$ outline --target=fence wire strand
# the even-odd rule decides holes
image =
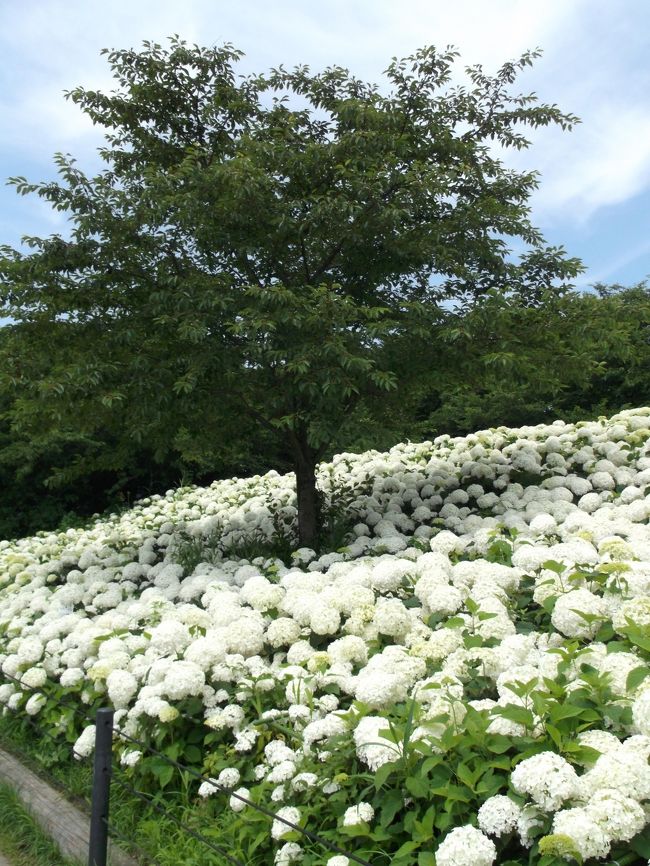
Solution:
[[[43,695],[46,698],[53,701],[59,705],[71,710],[78,716],[90,724],[95,724],[95,719],[90,716],[79,707],[62,700],[51,695],[41,689],[27,685],[20,680],[0,670],[0,675],[18,685],[21,689]]]
[[[309,840],[349,859],[363,866],[373,866],[368,861],[328,840],[306,829],[229,788],[219,783],[214,779],[187,766],[183,765],[146,743],[126,733],[112,725],[113,732],[119,739],[126,740],[155,755],[181,772],[187,773],[197,780],[208,783],[218,790],[243,803],[261,814],[290,828]],[[78,707],[51,696],[39,689],[28,686],[2,670],[1,675],[17,684],[22,689],[38,693],[60,705],[69,709],[90,724],[95,724],[95,720],[90,717]],[[211,848],[236,866],[246,866],[221,849],[209,840],[184,825],[172,815],[164,810],[167,815],[187,832]],[[160,812],[160,807],[134,789],[130,791]],[[205,724],[190,716],[186,717],[197,724]],[[32,720],[24,713],[25,718],[32,725]],[[76,757],[83,758],[71,747]],[[60,745],[51,735],[47,735],[55,742]]]
[[[87,758],[78,752],[66,741],[57,739],[56,737],[40,728],[33,719],[26,715],[22,720],[27,722],[36,732],[40,737],[44,737],[59,747],[64,746],[68,746],[75,757],[79,760],[84,760]]]
[[[369,862],[329,841],[268,809],[255,803],[248,798],[219,783],[213,778],[207,776],[170,758],[153,747],[129,735],[118,729],[114,728],[116,735],[137,745],[162,759],[182,772],[186,772],[198,780],[207,782],[217,789],[244,803],[260,813],[289,827],[312,841],[364,866],[373,866]]]
[[[109,821],[102,819],[108,831],[110,836],[114,837],[131,848],[136,848],[138,858],[144,858],[149,866],[162,866],[159,862],[139,846],[131,839],[122,833]]]
[[[186,833],[202,843],[227,860],[234,866],[246,866],[246,864],[231,855],[223,848],[217,845],[202,834],[189,827],[185,824],[170,811],[152,800],[143,793],[138,791],[132,786],[113,777],[113,781],[117,783],[120,787],[141,800],[161,814],[171,820],[181,829]]]

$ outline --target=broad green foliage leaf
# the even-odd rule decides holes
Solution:
[[[645,858],[650,858],[650,827],[647,827],[631,840],[630,845],[633,851]]]
[[[640,666],[632,670],[628,675],[626,681],[626,687],[628,691],[633,692],[650,674],[650,668],[646,665],[644,666]]]
[[[647,634],[647,630],[643,630],[640,628],[631,626],[624,630],[626,635],[632,644],[650,653],[650,635]]]

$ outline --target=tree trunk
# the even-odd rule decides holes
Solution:
[[[316,459],[314,453],[307,443],[303,441],[294,451],[294,466],[296,477],[298,516],[299,540],[301,546],[313,548],[317,542],[318,535],[320,528],[320,513],[318,493],[316,487]]]

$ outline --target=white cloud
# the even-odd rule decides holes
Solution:
[[[647,8],[644,16],[643,4],[633,0],[625,6],[594,0],[585,13],[557,33],[539,68],[539,88],[545,101],[557,102],[562,109],[578,115],[583,121],[569,133],[550,128],[533,135],[534,143],[528,152],[509,158],[512,165],[540,170],[542,186],[532,199],[534,217],[551,223],[582,226],[601,208],[622,203],[650,188],[650,115],[647,108],[647,94],[650,87],[650,68],[647,57]]]
[[[650,185],[650,115],[636,106],[622,106],[615,108],[611,103],[593,108],[589,121],[572,133],[568,142],[556,134],[538,139],[532,155],[541,157],[536,163],[542,173],[542,184],[532,200],[535,211],[546,218],[561,217],[565,220],[570,217],[577,225],[586,222],[599,208],[624,202]]]
[[[101,133],[73,102],[64,99],[64,92],[78,86],[109,90],[115,85],[106,58],[99,55],[102,48],[139,47],[143,40],[161,41],[180,28],[189,41],[197,38],[200,32],[189,4],[183,6],[170,0],[160,3],[117,0],[108,6],[95,0],[51,0],[40,2],[31,1],[19,10],[6,7],[0,17],[0,41],[7,77],[11,76],[12,86],[4,88],[0,99],[0,144],[6,148],[10,146],[33,155],[50,155],[55,151],[86,151],[101,141]]]
[[[335,0],[312,5],[293,0],[276,3],[253,0],[235,5],[219,0],[187,0],[182,5],[175,0],[114,0],[108,6],[96,0],[33,0],[18,11],[14,8],[0,38],[7,64],[15,64],[15,87],[5,90],[0,106],[5,121],[4,141],[15,134],[23,147],[37,149],[50,141],[58,150],[86,137],[90,128],[75,107],[62,99],[62,91],[80,84],[108,89],[112,82],[105,59],[99,57],[100,48],[137,46],[146,38],[158,41],[175,32],[192,42],[207,44],[230,41],[247,52],[246,67],[257,70],[274,63],[307,63],[315,68],[334,63],[346,65],[359,75],[376,78],[394,55],[407,55],[428,42],[443,46],[453,42],[462,50],[462,63],[482,62],[491,68],[546,40],[575,13],[561,0],[536,5],[516,0],[494,0],[490,3],[458,0],[454,5],[426,0],[407,0],[403,3]]]
[[[460,66],[481,61],[489,72],[526,49],[542,45],[545,57],[522,77],[521,89],[536,88],[542,100],[583,116],[583,124],[570,134],[548,129],[537,135],[531,151],[507,157],[512,166],[540,169],[543,184],[533,200],[533,218],[579,225],[604,206],[623,202],[650,185],[650,121],[646,105],[650,74],[640,21],[645,0],[629,0],[624,7],[604,0],[551,0],[539,4],[523,0],[401,0],[326,0],[314,5],[297,0],[250,0],[237,4],[224,0],[114,0],[109,4],[95,0],[29,0],[19,7],[11,3],[0,9],[0,47],[5,84],[0,94],[0,147],[12,156],[4,162],[5,174],[23,173],[22,156],[50,166],[54,150],[72,151],[86,167],[102,135],[74,105],[64,100],[61,92],[78,84],[110,90],[113,84],[105,59],[98,55],[102,47],[137,47],[145,38],[162,41],[175,31],[191,42],[211,44],[230,41],[247,52],[245,68],[259,71],[273,64],[306,62],[316,69],[331,63],[345,65],[364,78],[377,78],[393,55],[404,56],[427,43],[457,45],[461,53]]]

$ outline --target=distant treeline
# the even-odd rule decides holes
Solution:
[[[369,399],[348,427],[342,427],[330,452],[388,448],[399,441],[429,439],[443,432],[458,436],[482,428],[540,423],[560,418],[570,421],[591,418],[650,403],[650,287],[644,282],[632,287],[596,285],[591,292],[567,294],[551,308],[525,305],[491,294],[464,311],[447,311],[423,348],[420,342],[411,359],[414,384],[407,393],[378,393],[381,409]],[[10,538],[77,524],[95,513],[119,509],[144,496],[188,483],[208,483],[216,478],[251,475],[273,469],[290,471],[291,461],[272,435],[242,426],[240,438],[212,450],[199,429],[188,418],[182,457],[151,443],[134,441],[113,424],[104,437],[86,438],[57,430],[55,418],[47,431],[25,433],[20,384],[6,374],[0,380],[0,538]],[[14,353],[14,360],[20,346],[20,325],[0,328],[0,353]],[[188,460],[188,444],[196,439],[196,457]],[[413,349],[407,341],[395,350],[407,354]],[[395,408],[386,413],[386,402]]]

